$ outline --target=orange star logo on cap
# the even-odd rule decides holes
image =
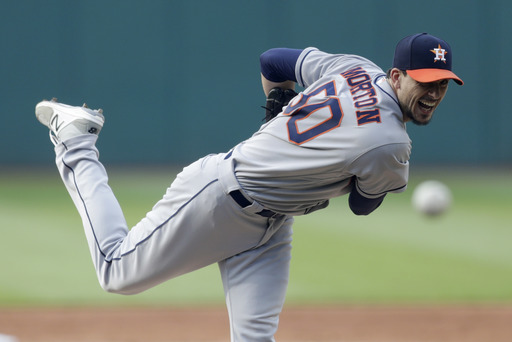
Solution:
[[[440,60],[446,63],[446,59],[445,56],[447,53],[447,51],[446,50],[442,48],[440,44],[438,44],[438,47],[430,51],[435,54],[434,63]]]

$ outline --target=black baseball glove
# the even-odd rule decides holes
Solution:
[[[266,100],[266,104],[263,108],[266,110],[264,119],[267,123],[280,113],[282,112],[283,107],[287,105],[291,99],[295,97],[297,94],[294,90],[290,89],[284,89],[278,87],[271,89]]]

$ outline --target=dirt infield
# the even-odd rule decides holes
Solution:
[[[357,342],[512,342],[512,306],[468,306],[421,307],[401,306],[390,307],[378,306],[306,307],[286,307],[282,314],[279,331],[275,338],[280,342],[333,341]],[[13,335],[20,342],[175,342],[229,341],[229,330],[227,314],[224,308],[185,309],[167,308],[143,308],[31,309],[18,309],[0,309],[0,334]]]

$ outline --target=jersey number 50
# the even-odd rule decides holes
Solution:
[[[334,80],[317,88],[308,94],[304,94],[296,104],[290,105],[286,108],[283,114],[291,116],[287,123],[288,132],[290,141],[299,145],[311,140],[340,126],[343,116],[340,101],[337,96]],[[299,122],[313,115],[322,109],[329,109],[331,116],[321,122],[300,131],[298,126]],[[325,91],[325,101],[319,103],[307,104],[310,98],[321,93]]]

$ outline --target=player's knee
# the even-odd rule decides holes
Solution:
[[[143,290],[138,287],[134,286],[133,285],[128,283],[108,281],[104,281],[104,279],[99,279],[100,285],[105,292],[124,295],[132,295],[137,294],[143,291]]]
[[[132,295],[140,293],[141,291],[129,287],[125,287],[106,285],[102,285],[101,287],[107,292],[116,294],[127,295]]]

